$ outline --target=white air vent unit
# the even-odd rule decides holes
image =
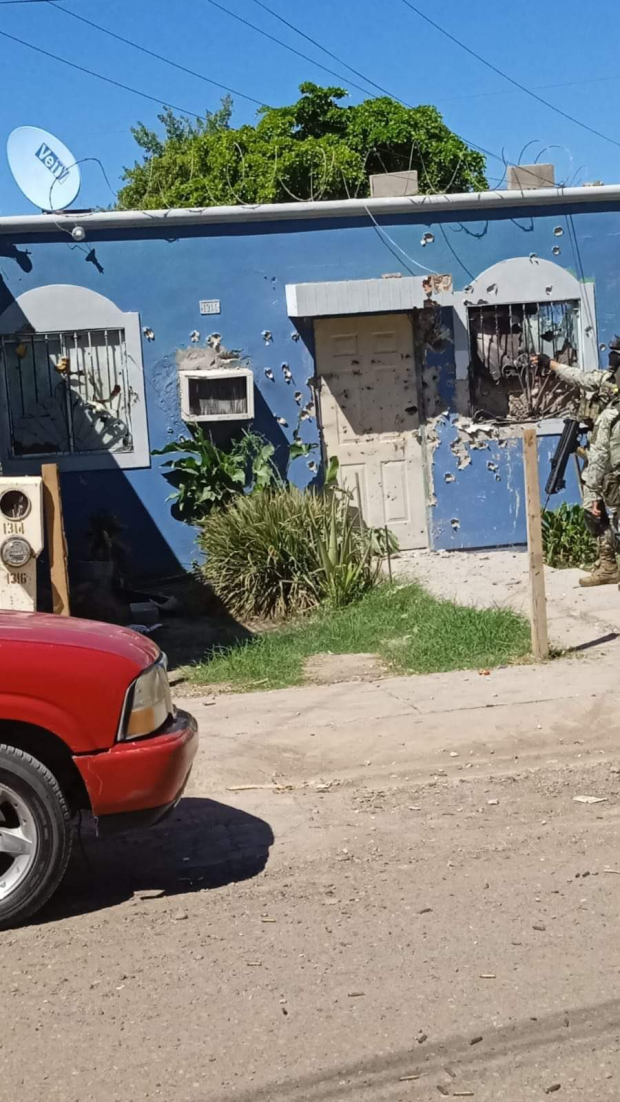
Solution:
[[[179,374],[181,393],[181,407],[183,420],[187,422],[204,422],[250,420],[254,417],[254,402],[253,371],[247,368],[239,368],[230,370],[222,369],[203,371],[193,371],[181,370]]]

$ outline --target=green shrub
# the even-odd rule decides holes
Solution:
[[[335,489],[317,493],[280,485],[258,494],[239,496],[224,508],[212,511],[203,522],[199,539],[206,561],[199,569],[231,611],[242,618],[281,617],[306,611],[324,602],[340,607],[355,599],[371,586],[377,577],[378,564],[373,554],[373,532],[362,528],[352,515],[349,496]]]
[[[169,443],[164,448],[153,451],[154,455],[175,455],[161,466],[169,469],[165,476],[174,489],[173,497],[180,519],[192,524],[199,523],[214,507],[223,505],[248,489],[261,490],[280,481],[279,476],[273,462],[274,446],[258,433],[244,432],[241,437],[220,448],[205,434],[200,426],[190,428],[191,435]]]
[[[544,557],[547,565],[558,568],[576,567],[581,568],[592,566],[597,557],[597,548],[596,541],[584,524],[582,507],[578,505],[570,505],[563,503],[555,510],[543,509],[542,514],[542,526]]]

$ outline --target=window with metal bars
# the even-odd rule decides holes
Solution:
[[[572,366],[577,365],[580,342],[580,303],[576,300],[550,302],[532,302],[468,307],[468,315],[471,349],[471,397],[475,416],[512,423],[558,418],[573,407],[575,393],[552,373],[542,371],[531,362],[532,355],[544,353],[554,360]]]
[[[132,423],[132,408],[135,398],[128,376],[125,330],[116,328],[12,335],[0,337],[0,348],[6,388],[12,456],[17,457],[48,455],[64,456],[112,452],[130,452],[133,446]]]

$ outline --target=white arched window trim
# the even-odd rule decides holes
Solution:
[[[13,302],[0,316],[0,339],[3,343],[0,361],[0,428],[3,444],[3,466],[7,473],[37,473],[42,461],[55,461],[62,470],[127,469],[150,466],[150,455],[143,369],[140,318],[138,312],[123,312],[113,302],[97,292],[75,285],[51,285],[27,291]],[[56,451],[42,452],[36,455],[16,454],[13,449],[13,427],[16,414],[8,372],[7,357],[15,346],[14,338],[21,335],[28,354],[33,341],[48,334],[64,334],[69,345],[84,343],[91,338],[84,336],[74,339],[75,334],[104,334],[112,332],[119,352],[117,359],[122,365],[121,387],[126,388],[131,420],[131,443],[123,449],[97,450],[79,450],[79,445],[69,454]],[[109,380],[103,377],[100,392],[109,403]],[[112,408],[118,408],[116,400]]]
[[[506,259],[492,265],[475,278],[465,291],[455,294],[455,312],[460,323],[459,328],[462,335],[456,358],[456,377],[461,380],[468,380],[470,358],[468,328],[468,306],[486,302],[490,305],[503,305],[526,302],[548,302],[574,300],[580,302],[579,353],[579,366],[583,371],[594,370],[599,367],[599,351],[594,282],[580,282],[571,272],[554,262],[533,256]],[[550,419],[539,424],[540,434],[555,434],[562,429],[562,421]]]

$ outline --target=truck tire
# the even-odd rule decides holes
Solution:
[[[18,925],[43,906],[59,885],[65,873],[71,852],[72,838],[69,809],[60,785],[48,768],[31,755],[8,745],[0,744],[0,929]]]

